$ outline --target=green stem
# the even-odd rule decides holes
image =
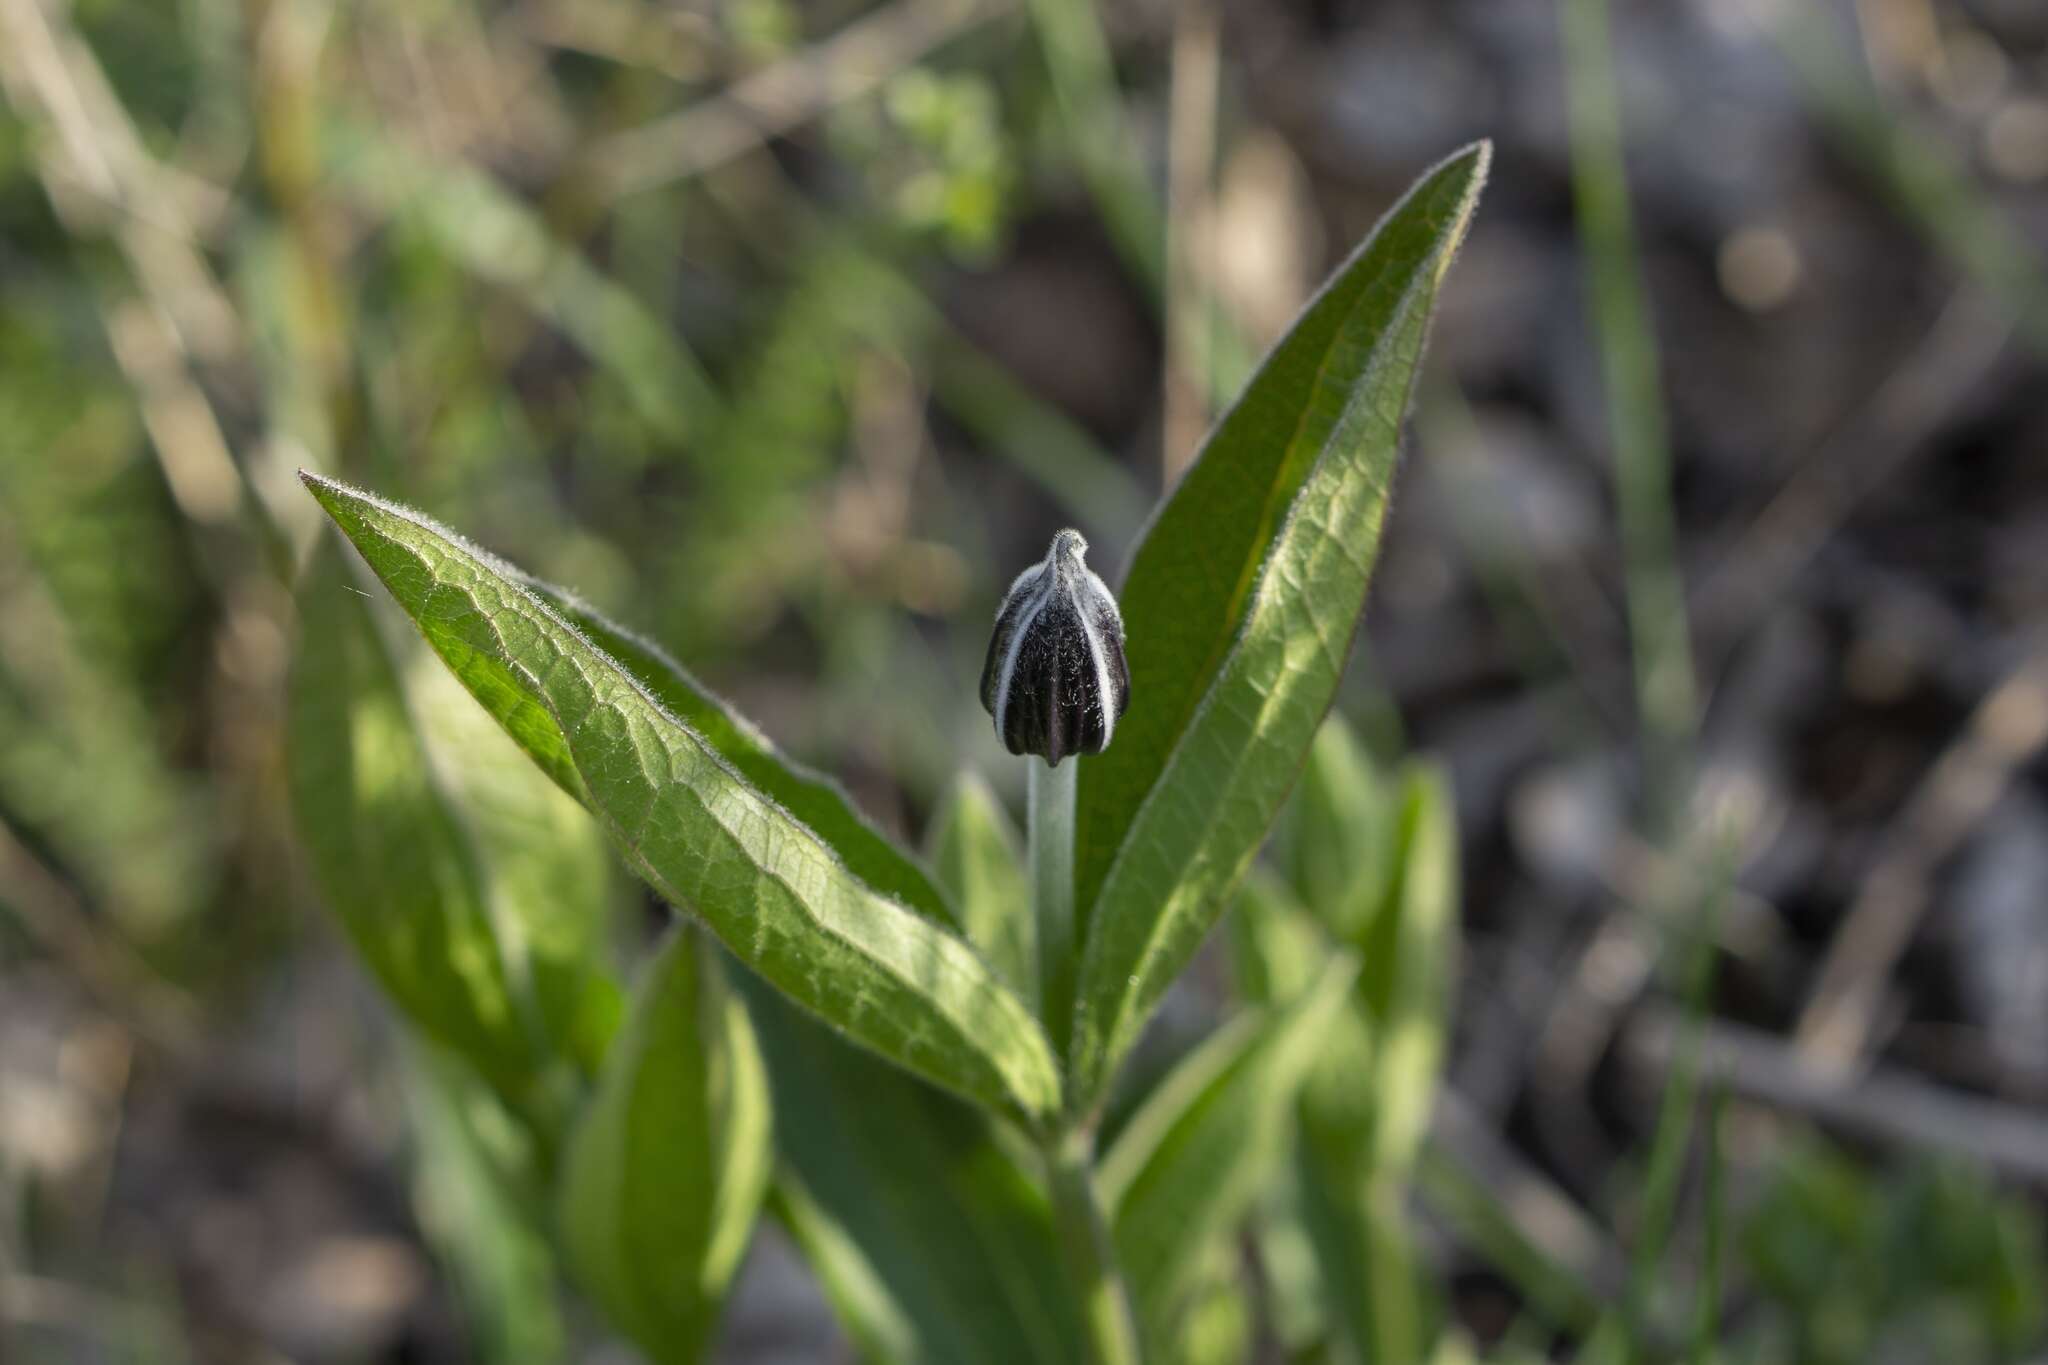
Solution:
[[[1041,1017],[1057,1055],[1064,1056],[1070,1039],[1075,990],[1073,875],[1074,820],[1078,758],[1055,767],[1029,759],[1028,839],[1034,894]]]
[[[1092,1135],[1087,1125],[1070,1123],[1063,1131],[1046,1135],[1043,1149],[1052,1206],[1069,1284],[1081,1308],[1089,1359],[1093,1365],[1136,1365],[1140,1358],[1128,1296],[1118,1271],[1092,1179]],[[1057,1054],[1064,1055],[1070,1034],[1075,992],[1073,848],[1078,759],[1054,767],[1032,758],[1028,761],[1028,840],[1035,909],[1040,1010]]]
[[[1045,1151],[1053,1209],[1070,1284],[1081,1305],[1090,1365],[1137,1365],[1141,1359],[1134,1322],[1124,1285],[1114,1265],[1113,1253],[1092,1183],[1091,1140],[1085,1132],[1072,1132],[1047,1144]]]

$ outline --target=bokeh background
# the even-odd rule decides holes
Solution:
[[[1417,1214],[1449,1312],[1481,1346],[1507,1335],[1568,1355],[1574,1334],[1530,1313],[1545,1272],[1611,1291],[1627,1268],[1660,1083],[1693,1036],[1721,1095],[1726,1179],[1679,1200],[1680,1259],[1725,1231],[1727,1359],[2023,1362],[2048,1349],[2048,763],[2048,6],[2029,0],[1615,0],[1476,0],[0,0],[0,1360],[454,1362],[481,1352],[421,1189],[430,1180],[389,1017],[318,904],[285,796],[281,698],[295,644],[292,574],[319,527],[292,471],[318,467],[410,502],[659,638],[795,753],[840,775],[880,822],[912,839],[957,766],[1019,787],[973,697],[987,623],[1003,583],[1069,523],[1112,581],[1151,504],[1305,295],[1421,169],[1476,136],[1496,139],[1495,176],[1437,326],[1362,641],[1339,706],[1382,758],[1436,754],[1455,776],[1466,885],[1457,1029]],[[725,1326],[730,1361],[847,1359],[800,1264],[772,1229],[761,1236]],[[1679,924],[1710,887],[1720,904],[1704,1030],[1685,1030]],[[1214,1010],[1210,972],[1168,1018]]]

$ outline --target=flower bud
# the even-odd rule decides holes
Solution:
[[[1038,755],[1055,767],[1069,753],[1100,753],[1108,744],[1127,704],[1130,684],[1120,612],[1106,585],[1082,562],[1088,544],[1076,530],[1057,532],[1045,559],[1016,576],[999,609],[981,681],[980,697],[1010,753]]]

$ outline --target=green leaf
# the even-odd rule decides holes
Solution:
[[[521,584],[626,669],[658,703],[695,732],[747,780],[826,841],[854,875],[933,921],[953,926],[956,916],[924,870],[872,825],[838,783],[791,760],[725,700],[709,690],[657,644],[612,621],[569,592],[498,561],[492,566]],[[450,658],[451,668],[494,718],[563,789],[588,805],[588,796],[566,741],[547,708],[530,693],[511,667],[487,656],[461,656],[461,664]]]
[[[595,1074],[623,1010],[623,993],[605,965],[613,916],[612,890],[615,874],[601,831],[588,813],[544,777],[415,638],[403,632],[404,687],[437,778],[449,794],[452,810],[474,850],[494,928],[521,995],[532,1001],[553,1053],[570,1058],[586,1077]],[[382,633],[387,639],[399,636],[402,626]]]
[[[551,1365],[563,1358],[567,1344],[557,1297],[557,1269],[550,1239],[542,1232],[529,1192],[536,1179],[531,1149],[522,1150],[515,1124],[473,1077],[418,1049],[407,1049],[406,1077],[409,1115],[417,1148],[412,1176],[413,1200],[421,1230],[453,1284],[477,1357],[491,1365]]]
[[[1075,904],[1083,908],[1085,945],[1074,1025],[1072,1098],[1086,1109],[1099,1101],[1117,1061],[1209,930],[1278,811],[1334,694],[1362,608],[1409,400],[1439,284],[1471,219],[1491,154],[1484,142],[1459,153],[1425,176],[1327,285],[1265,362],[1158,515],[1137,551],[1121,594],[1133,701],[1108,751],[1081,764]]]
[[[1274,832],[1276,853],[1296,896],[1341,939],[1356,940],[1383,897],[1393,863],[1391,795],[1384,790],[1367,755],[1343,717],[1331,715],[1317,731],[1297,787]]]
[[[302,639],[290,687],[289,775],[294,805],[318,880],[352,942],[388,995],[428,1037],[462,1055],[516,1108],[534,1118],[535,1084],[553,1056],[591,1058],[602,1043],[605,982],[595,964],[606,910],[608,865],[589,818],[542,780],[495,731],[474,732],[475,706],[432,673],[402,667],[379,630],[370,600],[351,586],[340,555],[330,547],[315,555],[300,592]]]
[[[525,585],[630,672],[654,699],[690,728],[739,773],[825,841],[853,874],[873,888],[937,923],[957,927],[959,921],[924,869],[895,845],[864,816],[841,785],[784,756],[770,740],[726,702],[697,681],[660,646],[612,622],[572,594],[522,575]]]
[[[667,899],[696,913],[739,959],[785,994],[866,1046],[940,1085],[1038,1126],[1058,1105],[1060,1080],[1048,1043],[1027,1009],[968,944],[858,878],[829,842],[756,785],[701,733],[662,704],[628,668],[596,645],[506,565],[415,513],[309,473],[302,478],[453,672],[551,773],[580,792],[626,861]]]
[[[1360,809],[1359,845],[1387,849],[1388,863],[1367,885],[1377,889],[1377,902],[1359,911],[1357,889],[1336,882],[1320,889],[1314,917],[1328,927],[1353,926],[1347,940],[1365,964],[1344,1016],[1330,1032],[1302,1095],[1301,1185],[1304,1222],[1317,1247],[1332,1319],[1350,1339],[1359,1358],[1398,1365],[1422,1360],[1428,1335],[1406,1211],[1406,1189],[1430,1119],[1450,1022],[1450,990],[1458,892],[1455,810],[1444,774],[1419,763],[1402,772],[1394,800]],[[1246,896],[1247,920],[1267,922],[1254,935],[1268,945],[1281,935],[1270,905]],[[1356,749],[1334,720],[1317,743],[1319,757]]]
[[[571,1138],[559,1191],[564,1250],[577,1279],[613,1322],[658,1363],[699,1360],[747,1243],[769,1180],[771,1160],[769,1095],[765,1071],[745,1007],[725,984],[715,951],[692,925],[675,929],[640,979],[625,1028],[606,1058],[596,1093]]]
[[[1235,983],[1240,997],[1254,1004],[1267,1007],[1305,992],[1330,952],[1330,936],[1296,897],[1287,882],[1262,863],[1251,868],[1235,899],[1231,926]]]
[[[797,1236],[849,1331],[871,1359],[895,1365],[945,1365],[966,1361],[1003,1365],[1065,1365],[1083,1357],[1080,1326],[1062,1271],[1051,1212],[1042,1188],[1026,1172],[1030,1153],[1013,1152],[987,1117],[850,1046],[758,986],[749,993],[775,1091],[779,1149],[806,1197],[800,1209],[779,1198],[777,1211],[798,1224]]]
[[[1203,1265],[1193,1278],[1192,1285],[1172,1327],[1171,1344],[1161,1352],[1161,1358],[1182,1365],[1237,1365],[1254,1358],[1253,1341],[1254,1312],[1239,1268],[1236,1248],[1227,1243],[1213,1244]]]
[[[1226,1025],[1174,1069],[1126,1124],[1098,1169],[1098,1188],[1111,1222],[1119,1264],[1129,1282],[1141,1323],[1153,1341],[1166,1339],[1209,1247],[1238,1224],[1287,1159],[1297,1094],[1331,1021],[1340,1013],[1360,967],[1355,957],[1342,952],[1319,975],[1305,995],[1272,1012],[1249,1011]]]
[[[941,884],[958,907],[967,937],[981,948],[1006,981],[1021,992],[1030,993],[1035,976],[1034,926],[1029,878],[1023,866],[1016,834],[994,793],[978,775],[963,772],[941,800],[929,833],[930,859]]]
[[[1456,810],[1447,775],[1436,765],[1411,764],[1401,775],[1393,877],[1382,906],[1358,944],[1366,963],[1358,986],[1376,1036],[1372,1161],[1376,1167],[1405,1175],[1412,1167],[1429,1122],[1450,1029],[1460,891]]]
[[[925,917],[945,925],[956,925],[956,917],[925,871],[875,827],[836,782],[784,756],[769,739],[655,643],[610,620],[570,592],[542,582],[499,560],[492,567],[516,580],[620,664],[663,708],[690,727],[740,774],[822,838],[857,877]],[[588,795],[563,735],[551,715],[508,664],[487,656],[465,652],[451,641],[458,654],[447,662],[460,680],[537,765],[571,795],[588,805]]]
[[[917,1329],[851,1233],[816,1202],[792,1172],[779,1172],[769,1195],[769,1208],[798,1247],[862,1361],[883,1365],[915,1359],[921,1351]]]

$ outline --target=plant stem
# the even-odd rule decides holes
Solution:
[[[1069,1283],[1081,1307],[1089,1360],[1095,1365],[1137,1365],[1140,1357],[1127,1293],[1114,1264],[1113,1253],[1092,1181],[1092,1134],[1084,1123],[1047,1136],[1043,1147],[1052,1206]],[[1063,1056],[1070,1036],[1075,986],[1073,852],[1078,759],[1054,767],[1034,759],[1028,762],[1028,840],[1035,910],[1040,1011],[1056,1052]]]
[[[1137,1365],[1140,1360],[1136,1331],[1124,1285],[1114,1266],[1112,1250],[1091,1179],[1091,1138],[1078,1130],[1050,1141],[1045,1150],[1053,1210],[1070,1284],[1080,1304],[1089,1359],[1093,1365]]]
[[[1029,772],[1028,838],[1035,908],[1040,1012],[1056,1054],[1064,1057],[1070,1035],[1075,991],[1073,873],[1074,820],[1078,758],[1054,767],[1032,758],[1027,761]]]

